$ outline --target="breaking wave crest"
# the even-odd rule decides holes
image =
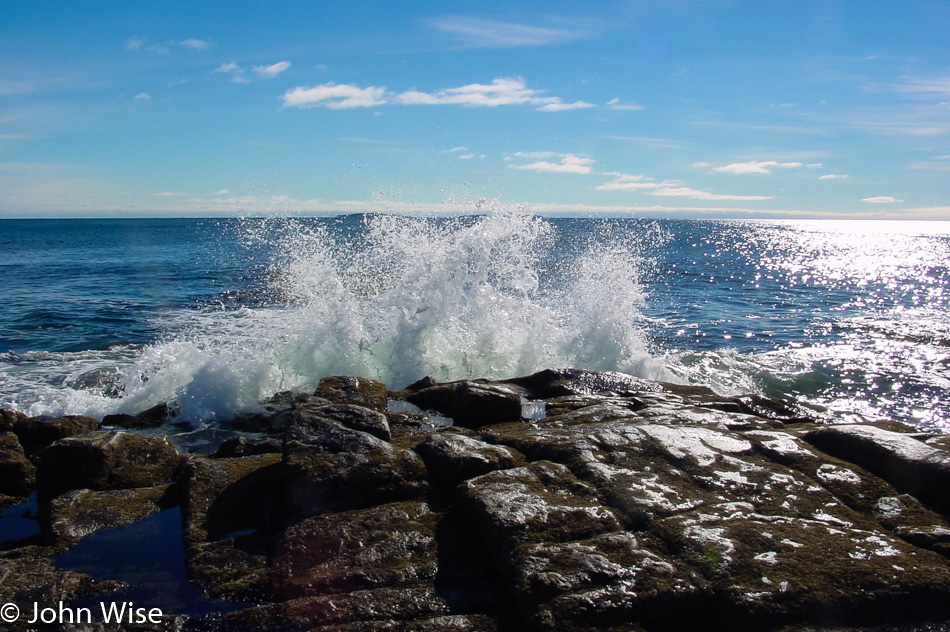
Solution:
[[[353,217],[337,221],[277,220],[243,222],[245,240],[255,249],[267,248],[272,263],[262,281],[265,300],[234,307],[165,314],[166,340],[104,359],[75,355],[70,372],[102,377],[24,392],[14,404],[30,414],[137,412],[160,402],[173,401],[187,420],[227,419],[239,412],[255,409],[259,400],[279,391],[311,389],[324,375],[358,375],[378,379],[397,389],[428,374],[438,380],[522,375],[547,367],[575,366],[596,370],[617,370],[652,379],[670,377],[649,352],[641,309],[645,299],[641,278],[643,263],[635,234],[572,234],[543,219],[502,210],[483,216],[451,219],[377,215]]]

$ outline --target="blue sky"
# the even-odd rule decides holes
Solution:
[[[545,213],[608,213],[687,217],[885,217],[950,219],[950,3],[943,1],[678,0],[621,2],[177,2],[33,2],[4,2],[0,31],[0,217],[71,215],[185,216],[365,211],[470,211],[481,198]]]

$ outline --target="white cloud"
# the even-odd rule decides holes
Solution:
[[[607,102],[607,107],[614,110],[629,110],[629,111],[646,109],[645,106],[633,103],[627,104],[621,103],[619,98],[614,98]]]
[[[509,165],[509,168],[542,172],[585,174],[591,173],[594,160],[572,154],[556,154],[548,152],[535,153],[525,152],[520,152],[514,155],[524,158],[559,158],[559,162],[553,162],[546,160],[540,160],[524,165]]]
[[[228,73],[239,72],[241,69],[236,63],[232,62],[224,62],[220,66],[216,68],[211,72],[222,73]]]
[[[282,97],[285,107],[311,108],[323,106],[332,109],[345,109],[363,107],[373,107],[386,104],[386,88],[373,86],[364,88],[349,84],[340,84],[328,83],[308,88],[304,87],[297,87],[286,92]]]
[[[286,61],[282,61],[269,65],[256,66],[252,67],[252,71],[264,78],[273,78],[290,68],[292,62]]]
[[[579,39],[590,35],[590,31],[582,29],[552,28],[464,16],[443,16],[428,20],[428,24],[434,29],[459,36],[468,46],[490,48],[548,45]]]
[[[557,102],[548,104],[538,108],[539,111],[562,111],[578,109],[585,109],[595,107],[595,104],[582,101],[577,101],[573,103],[563,103],[559,101]]]
[[[877,196],[873,197],[863,198],[862,201],[864,202],[876,204],[887,204],[903,202],[903,200],[897,199],[891,196]]]
[[[639,175],[612,173],[607,175],[614,175],[617,179],[595,187],[596,190],[609,191],[634,191],[659,188],[657,187],[662,186],[645,175]]]
[[[512,105],[524,105],[535,106],[538,111],[558,111],[597,107],[593,104],[582,101],[567,104],[557,97],[543,96],[544,91],[528,88],[523,78],[496,78],[489,84],[476,83],[429,92],[410,90],[394,94],[383,87],[372,87],[363,88],[355,85],[330,83],[312,87],[298,87],[287,91],[282,97],[285,106],[302,107],[324,106],[329,108],[352,107],[371,107],[390,104],[410,106],[417,105],[459,105],[467,107],[496,107]],[[340,105],[339,97],[335,98],[324,96],[331,93],[362,95],[345,101],[346,105]]]
[[[803,166],[801,162],[792,162],[780,163],[776,161],[749,161],[747,162],[735,163],[714,168],[712,172],[723,173],[728,173],[740,175],[751,174],[771,174],[774,168],[799,168]]]
[[[8,96],[20,94],[26,94],[40,91],[43,87],[39,81],[33,80],[29,81],[15,80],[11,80],[0,78],[0,96]],[[0,122],[6,122],[1,119]]]
[[[196,50],[205,50],[209,48],[209,43],[205,41],[198,39],[190,38],[179,42],[180,46]]]
[[[144,92],[138,94],[134,97],[134,100],[149,100],[151,99],[150,95]]]
[[[283,61],[268,65],[263,65],[253,66],[249,69],[259,78],[267,79],[275,77],[290,68],[292,64],[288,61]],[[238,83],[248,83],[252,80],[245,75],[245,69],[234,62],[225,62],[211,72],[233,75],[231,80]]]
[[[747,195],[717,194],[693,189],[686,187],[668,187],[662,186],[650,192],[651,195],[669,197],[686,197],[694,199],[707,200],[753,201],[770,200],[773,196]]]
[[[125,46],[126,50],[134,51],[143,50],[156,53],[167,54],[171,52],[172,48],[185,48],[193,50],[206,50],[211,46],[208,42],[200,39],[190,38],[179,41],[168,41],[161,43],[151,43],[146,39],[138,37],[132,37],[127,40]]]
[[[950,77],[939,77],[923,78],[907,77],[903,84],[896,86],[896,91],[904,93],[918,93],[943,95],[950,96]]]
[[[596,190],[607,191],[642,191],[650,195],[662,197],[684,197],[703,200],[736,201],[758,201],[772,199],[773,196],[721,194],[713,193],[690,188],[677,181],[669,181],[656,182],[650,177],[643,175],[612,173],[616,179],[595,187]]]
[[[820,180],[846,179],[850,177],[848,174],[824,174],[819,177],[819,181]]]
[[[460,87],[441,90],[431,93],[416,91],[403,92],[395,97],[395,103],[407,105],[453,104],[476,107],[493,107],[517,104],[550,105],[562,103],[556,98],[539,96],[541,91],[527,88],[523,78],[497,78],[490,84],[470,84]]]

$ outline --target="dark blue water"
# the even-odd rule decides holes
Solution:
[[[620,370],[648,377],[710,384],[725,394],[753,391],[798,399],[829,419],[893,417],[925,428],[946,429],[950,423],[950,226],[925,222],[799,222],[536,218],[501,214],[489,217],[426,220],[381,215],[304,219],[0,220],[0,260],[5,292],[0,308],[0,403],[33,414],[135,412],[161,401],[173,401],[187,418],[213,424],[247,408],[276,390],[309,388],[326,374],[352,373],[376,377],[397,388],[426,374],[442,379],[509,376],[551,366]]]
[[[152,515],[131,525],[101,531],[87,536],[69,550],[53,557],[52,562],[56,567],[85,574],[98,581],[116,581],[128,585],[127,589],[111,594],[104,601],[102,596],[86,601],[80,600],[70,605],[74,608],[89,608],[95,620],[101,619],[101,604],[132,602],[135,608],[158,608],[166,615],[179,614],[199,615],[233,611],[248,607],[248,603],[206,599],[202,597],[203,590],[188,581],[185,566],[185,551],[182,539],[180,509],[176,507]]]

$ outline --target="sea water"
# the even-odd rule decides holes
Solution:
[[[358,214],[327,218],[0,220],[0,265],[4,290],[0,303],[0,405],[34,415],[134,413],[168,401],[182,420],[197,426],[218,426],[277,391],[309,391],[326,375],[359,375],[379,379],[396,390],[428,374],[438,380],[512,377],[551,367],[616,370],[651,379],[710,385],[723,394],[754,392],[796,400],[826,421],[892,418],[935,432],[950,429],[950,224],[938,222],[654,220],[638,218],[547,218],[503,210],[465,218]]]

